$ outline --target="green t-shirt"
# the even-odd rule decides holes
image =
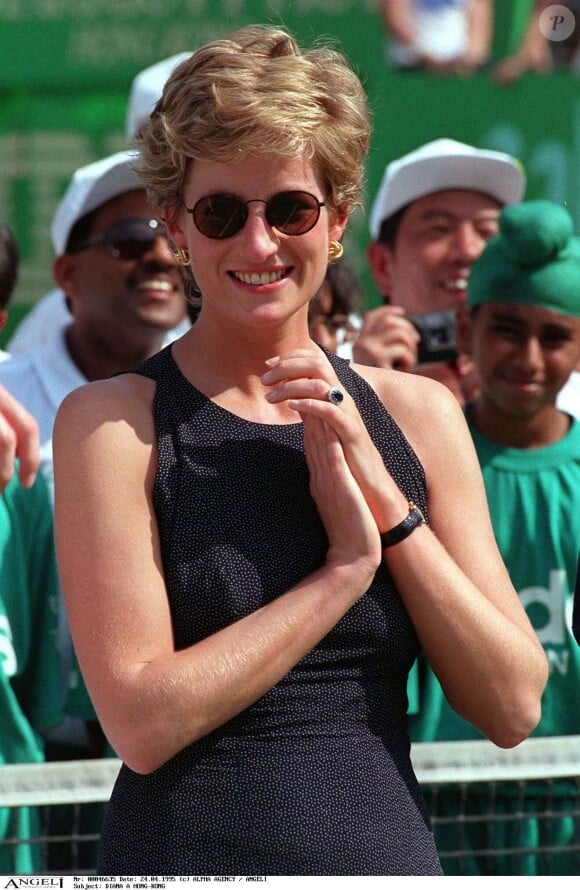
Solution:
[[[571,616],[580,542],[580,423],[574,419],[567,435],[550,446],[531,450],[503,447],[492,442],[470,428],[481,467],[496,540],[512,581],[545,650],[550,666],[550,677],[542,701],[542,718],[533,736],[563,735],[580,733],[580,708],[574,706],[580,687],[580,649],[571,632]],[[481,737],[477,730],[457,715],[446,702],[438,681],[423,661],[418,667],[414,694],[415,712],[410,719],[411,738],[415,741],[458,740]]]
[[[38,731],[58,723],[62,719],[58,643],[58,584],[54,549],[52,509],[44,479],[40,475],[32,489],[23,489],[16,478],[10,483],[0,497],[0,765],[44,761],[43,744]],[[9,835],[24,838],[35,832],[35,812],[28,807],[18,811],[0,810],[0,838]],[[35,871],[39,861],[30,846],[20,845],[14,849],[15,861],[7,847],[0,846],[0,870],[4,873]]]

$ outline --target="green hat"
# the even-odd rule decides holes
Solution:
[[[499,234],[491,239],[473,266],[469,277],[467,303],[471,308],[486,302],[517,303],[535,305],[563,314],[580,317],[580,238],[573,235],[573,220],[563,206],[546,200],[536,200],[508,206],[503,209],[499,219]]]

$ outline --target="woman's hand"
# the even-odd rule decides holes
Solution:
[[[348,467],[369,507],[379,531],[388,530],[404,518],[407,511],[407,501],[388,472],[379,453],[371,439],[364,423],[353,400],[343,388],[326,356],[319,348],[310,350],[297,350],[283,357],[278,357],[268,360],[269,370],[260,377],[263,384],[273,387],[266,395],[267,400],[274,403],[285,401],[304,418],[315,419],[326,424],[333,430],[341,444]],[[329,401],[328,394],[332,387],[338,387],[345,396],[339,406]]]
[[[359,562],[373,575],[382,558],[380,540],[376,523],[359,487],[347,464],[341,443],[336,433],[325,421],[306,415],[304,419],[304,442],[305,454],[310,473],[310,491],[316,503],[329,539],[328,564],[344,565]]]

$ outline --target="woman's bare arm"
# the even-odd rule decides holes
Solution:
[[[482,476],[473,443],[462,412],[454,397],[441,385],[417,376],[410,382],[392,378],[385,386],[375,379],[375,385],[420,458],[427,476],[430,528],[421,527],[404,542],[385,551],[385,557],[419,635],[428,660],[438,676],[451,705],[493,741],[506,748],[515,745],[528,735],[539,721],[541,696],[549,675],[544,652],[513,587],[494,536]]]
[[[192,742],[241,712],[277,683],[335,624],[369,587],[381,557],[377,526],[344,460],[343,450],[333,432],[315,420],[306,420],[305,441],[313,495],[319,505],[330,543],[326,565],[271,603],[187,649],[176,652],[151,493],[156,460],[151,412],[152,382],[130,375],[79,389],[65,400],[58,414],[54,435],[57,547],[62,584],[79,661],[103,728],[118,754],[137,772],[150,772]]]
[[[469,431],[457,401],[443,385],[422,376],[356,365],[355,369],[366,378],[400,426],[422,462],[427,478],[430,527],[421,526],[401,544],[384,550],[384,557],[420,638],[425,654],[438,676],[452,706],[497,744],[509,748],[524,739],[539,721],[541,696],[548,677],[546,658],[510,580],[494,539],[481,472]],[[301,350],[281,359],[264,379],[275,388],[267,397],[274,401],[288,400],[290,407],[300,404],[302,412],[331,423],[341,441],[350,468],[365,497],[381,533],[392,528],[408,515],[407,501],[388,472],[349,396],[338,409],[323,398],[328,386],[339,383],[322,352]]]

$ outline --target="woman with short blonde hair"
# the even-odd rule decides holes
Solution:
[[[90,385],[66,398],[54,433],[57,541],[62,581],[80,664],[104,731],[124,762],[105,819],[99,859],[100,874],[259,875],[441,874],[429,818],[409,757],[406,681],[422,646],[454,707],[500,745],[516,745],[537,723],[546,661],[497,553],[478,468],[462,413],[448,392],[426,378],[351,365],[310,339],[308,307],[341,249],[349,213],[359,200],[369,127],[364,90],[342,56],[323,46],[303,52],[285,31],[256,25],[201,48],[175,70],[139,141],[141,175],[167,226],[178,260],[192,276],[202,299],[197,321],[181,339],[128,374]]]

